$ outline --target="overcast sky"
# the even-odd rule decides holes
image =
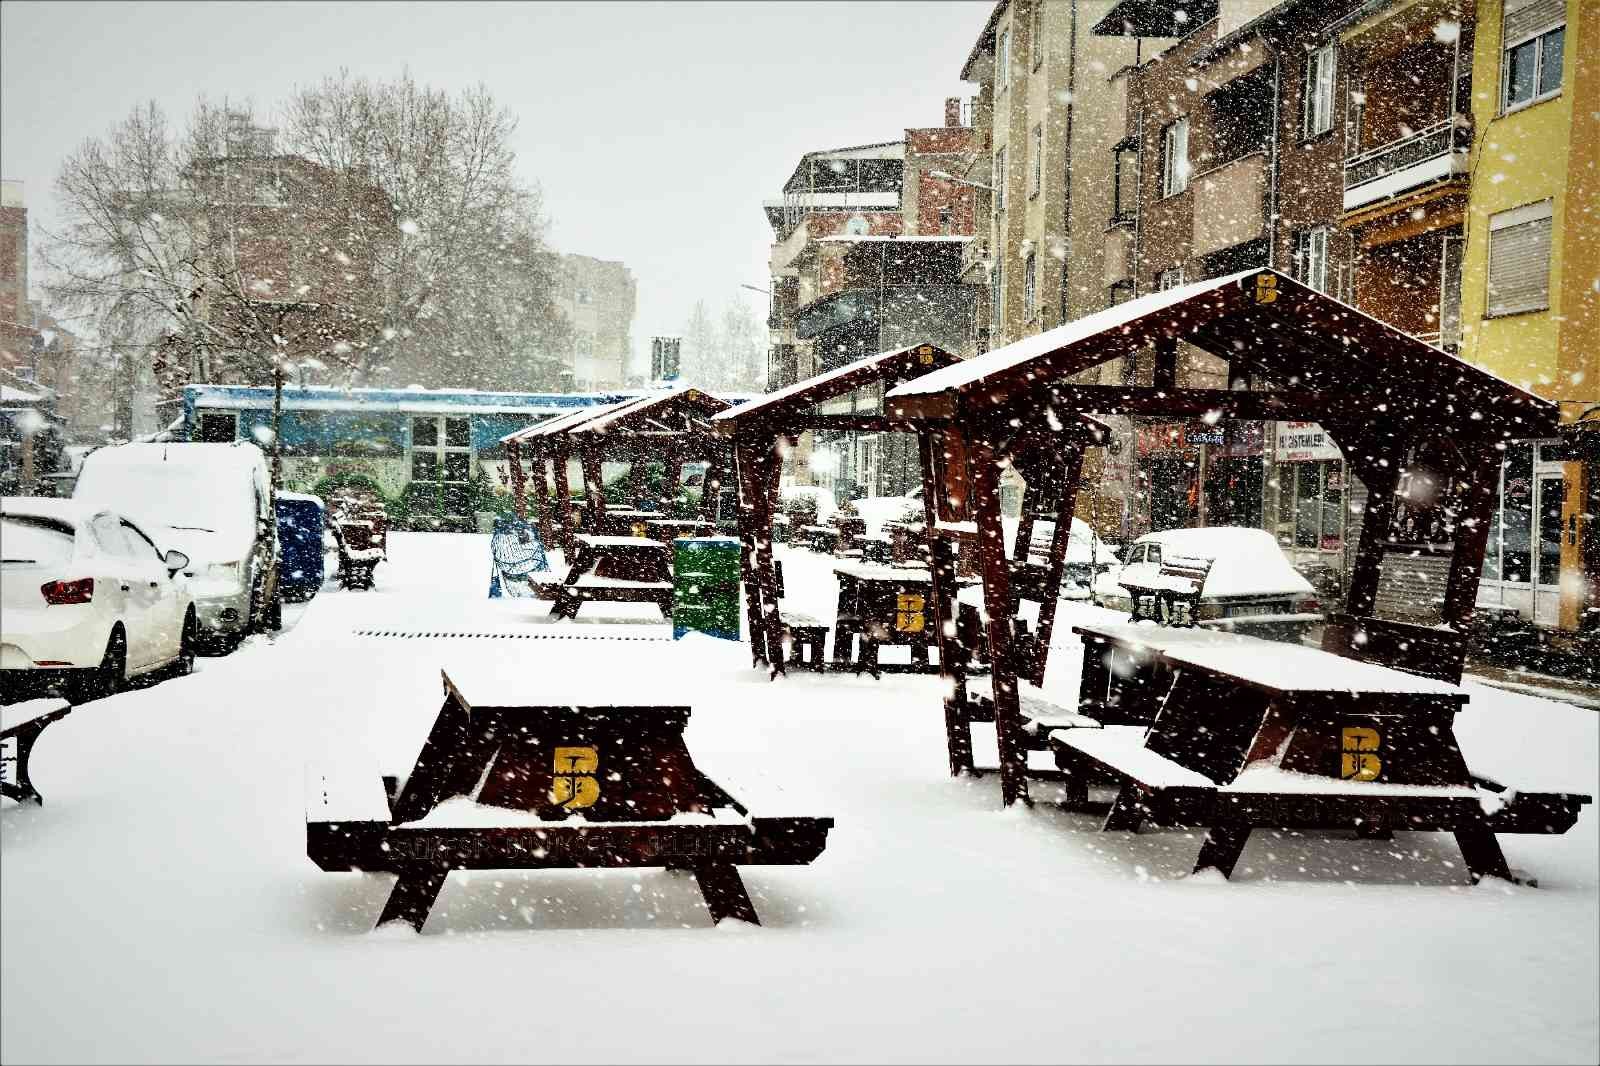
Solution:
[[[55,172],[63,156],[87,136],[101,134],[139,101],[154,99],[176,117],[186,116],[197,94],[250,99],[261,109],[344,65],[357,75],[388,78],[408,66],[419,82],[453,90],[481,81],[520,117],[517,147],[523,175],[542,185],[555,248],[625,262],[638,280],[639,302],[634,328],[636,358],[654,333],[678,333],[697,297],[718,309],[731,297],[744,297],[765,316],[765,297],[738,288],[742,282],[763,287],[770,232],[761,210],[806,150],[901,138],[905,127],[939,125],[943,98],[973,91],[958,80],[960,68],[992,5],[988,0],[773,3],[35,3],[5,0],[0,12],[0,176],[24,182],[31,220],[51,224]]]

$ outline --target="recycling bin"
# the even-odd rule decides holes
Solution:
[[[679,639],[689,632],[698,632],[724,639],[737,641],[740,637],[740,542],[735,537],[695,537],[674,539],[673,604],[674,639]]]

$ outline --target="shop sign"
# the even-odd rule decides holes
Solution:
[[[1323,428],[1314,422],[1292,421],[1281,421],[1276,424],[1275,450],[1277,462],[1298,462],[1342,459],[1342,454]]]
[[[1181,424],[1160,424],[1137,426],[1136,446],[1139,457],[1153,454],[1184,451],[1185,445],[1185,427]]]

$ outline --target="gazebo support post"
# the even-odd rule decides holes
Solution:
[[[702,481],[701,491],[700,512],[702,520],[709,522],[715,522],[717,500],[719,495],[723,473],[723,458],[715,452],[708,457],[708,465]]]
[[[923,484],[924,524],[930,551],[932,614],[944,692],[943,705],[951,776],[974,770],[971,735],[962,710],[966,701],[966,660],[954,632],[955,610],[956,567],[949,543],[938,532],[938,498],[944,487],[939,482],[934,456],[934,431],[918,427],[917,434]]]
[[[1369,617],[1375,607],[1384,550],[1388,540],[1396,508],[1396,495],[1400,474],[1402,448],[1391,446],[1373,454],[1365,454],[1374,447],[1370,438],[1344,450],[1368,489],[1367,503],[1355,560],[1352,565],[1346,608],[1353,618]]]
[[[762,462],[757,468],[760,475],[758,490],[763,509],[756,539],[756,557],[757,579],[762,585],[763,616],[769,664],[775,674],[786,674],[786,654],[783,644],[783,628],[779,606],[772,534],[782,468],[782,438],[774,438],[762,456]]]
[[[1175,338],[1168,337],[1157,340],[1155,347],[1153,385],[1156,392],[1170,394],[1177,392],[1177,343]]]
[[[647,463],[636,446],[630,456],[626,487],[627,498],[626,505],[631,508],[636,508],[645,490],[646,469]]]
[[[738,522],[741,544],[741,568],[746,600],[746,627],[752,650],[752,666],[768,661],[765,637],[762,584],[757,578],[756,553],[761,507],[760,493],[758,489],[756,442],[742,437],[735,442],[735,469],[739,490]]]
[[[525,521],[528,513],[526,494],[526,480],[521,460],[518,442],[514,440],[506,441],[505,448],[509,466],[514,507],[514,512],[518,518]]]
[[[1490,526],[1496,503],[1500,466],[1499,453],[1492,449],[1463,451],[1468,496],[1464,512],[1458,515],[1454,539],[1455,544],[1445,593],[1442,622],[1460,633],[1469,624],[1475,607]]]
[[[1049,557],[1049,570],[1046,581],[1046,595],[1040,607],[1029,678],[1034,685],[1042,687],[1048,662],[1050,645],[1065,560],[1070,544],[1071,524],[1081,477],[1085,445],[1081,439],[1072,439],[1062,454],[1058,474],[1060,478],[1058,508]]]
[[[565,447],[557,446],[552,453],[553,475],[555,480],[558,512],[556,517],[558,525],[558,540],[563,551],[570,559],[573,543],[574,515],[568,476],[568,453]]]
[[[991,443],[980,439],[972,441],[973,477],[972,506],[977,525],[979,558],[982,571],[997,734],[1002,799],[1005,806],[1028,800],[1025,755],[1018,738],[1021,727],[1016,661],[1013,652],[1013,606],[1001,516],[998,457]]]
[[[581,467],[584,481],[585,493],[592,524],[590,534],[599,534],[604,527],[605,503],[603,481],[603,465],[599,447],[591,445],[583,450]]]
[[[552,530],[553,504],[552,489],[550,483],[551,475],[548,462],[543,452],[535,446],[532,452],[533,462],[531,470],[537,507],[537,517],[539,533],[542,543],[548,547],[554,547]]]

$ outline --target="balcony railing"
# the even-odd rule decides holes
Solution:
[[[1470,131],[1448,119],[1405,138],[1391,142],[1347,159],[1344,168],[1344,209],[1348,210],[1389,197],[1426,184],[1467,173]]]
[[[824,364],[924,341],[955,352],[970,341],[977,307],[978,287],[970,285],[929,285],[849,289],[836,292],[799,310],[795,335],[800,341],[813,340],[830,345],[841,337],[835,331],[848,330],[864,348],[858,351],[848,344],[849,352],[833,352],[823,357]]]

